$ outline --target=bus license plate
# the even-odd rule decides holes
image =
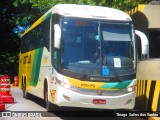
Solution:
[[[93,102],[93,104],[106,104],[106,100],[102,99],[94,99]]]

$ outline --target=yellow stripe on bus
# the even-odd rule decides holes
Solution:
[[[106,82],[97,82],[83,81],[76,79],[68,77],[66,77],[67,79],[71,84],[80,88],[88,89],[93,90],[118,90],[123,89],[128,87],[128,85],[133,81],[131,80],[121,82],[123,83],[116,82],[112,83]]]
[[[27,34],[27,33],[37,26],[42,22],[42,19],[46,16],[44,15],[40,17],[30,28],[23,33],[23,35]]]
[[[80,88],[89,89],[96,90],[94,89],[99,89],[101,85],[102,87],[103,83],[93,82],[80,81],[80,80],[68,77],[67,78],[66,76],[67,80],[69,80],[70,83],[75,86]]]

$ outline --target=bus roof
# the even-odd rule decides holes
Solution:
[[[87,18],[100,19],[113,20],[130,21],[131,21],[131,20],[130,16],[126,13],[122,11],[112,8],[99,6],[84,5],[68,4],[58,4],[60,5],[55,5],[52,9],[52,14],[56,13],[64,16],[71,17],[76,17]]]
[[[113,8],[98,6],[84,5],[68,4],[59,4],[54,6],[49,10],[34,23],[29,29],[24,32],[22,36],[24,35],[34,28],[42,22],[49,16],[56,13],[63,16],[70,17],[88,18],[95,19],[113,20],[124,21],[131,21],[131,17],[126,13],[122,11]]]

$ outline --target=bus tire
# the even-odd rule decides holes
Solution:
[[[23,81],[23,88],[22,86],[23,94],[23,98],[28,99],[28,93],[26,91],[26,81]]]
[[[47,80],[45,80],[44,87],[44,94],[45,106],[47,111],[54,111],[52,109],[52,105],[48,100],[48,85]]]

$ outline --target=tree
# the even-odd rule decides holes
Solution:
[[[11,0],[6,0],[8,1],[1,0],[0,3],[0,35],[0,74],[7,74],[12,70],[8,67],[11,66],[16,69],[14,65],[18,63],[18,59],[17,52],[19,52],[19,47],[20,43],[19,38],[18,38],[16,33],[13,32],[13,28],[16,26],[13,24],[12,23],[12,18],[13,16],[12,11],[14,11],[14,6],[12,5],[13,1]]]

